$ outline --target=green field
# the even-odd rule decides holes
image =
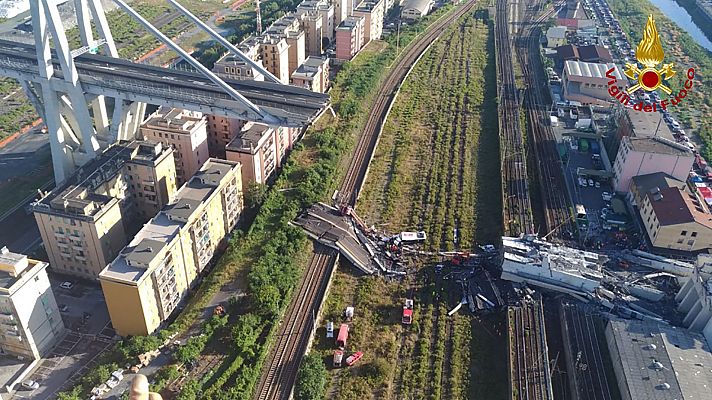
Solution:
[[[384,128],[357,209],[366,222],[391,232],[422,227],[429,235],[427,246],[433,249],[470,249],[477,243],[489,243],[501,235],[501,213],[495,71],[492,26],[484,9],[460,19],[435,42],[415,67],[402,87]],[[506,396],[506,363],[498,363],[495,359],[505,359],[506,353],[499,354],[495,349],[504,347],[498,334],[493,339],[464,309],[451,317],[446,316],[447,309],[458,302],[461,291],[459,285],[437,279],[426,259],[416,259],[412,265],[418,270],[403,280],[389,280],[377,277],[355,277],[347,264],[338,270],[325,306],[323,321],[339,321],[345,306],[352,305],[357,310],[349,336],[347,352],[364,351],[365,357],[355,367],[332,369],[333,339],[326,339],[324,327],[318,330],[312,352],[320,356],[331,371],[326,397],[342,400],[361,399],[500,399]],[[414,298],[416,305],[413,325],[406,327],[400,321],[403,298]],[[460,239],[456,243],[452,231],[457,226]]]

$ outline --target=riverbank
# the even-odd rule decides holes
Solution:
[[[691,17],[693,22],[704,34],[712,42],[712,17],[707,16],[701,8],[696,4],[696,0],[673,0],[678,4],[687,11],[687,12]]]

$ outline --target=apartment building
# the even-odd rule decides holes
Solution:
[[[330,4],[334,7],[334,22],[333,22],[335,29],[345,20],[350,16],[349,4],[350,4],[349,0],[330,0]]]
[[[45,195],[31,206],[39,228],[43,243],[52,267],[60,272],[88,278],[96,278],[101,270],[115,257],[128,241],[128,236],[167,204],[176,192],[176,171],[172,148],[158,143],[146,141],[120,141],[107,149],[100,155],[80,168],[60,186]]]
[[[284,84],[289,84],[289,48],[286,39],[278,37],[273,37],[269,35],[263,35],[260,50],[262,61],[265,68]]]
[[[385,0],[365,0],[356,7],[353,12],[353,16],[362,17],[364,18],[365,33],[364,31],[365,42],[364,45],[373,40],[377,40],[382,37],[382,33],[385,10]]]
[[[321,17],[322,39],[327,39],[328,42],[333,41],[334,29],[335,27],[334,22],[335,6],[324,0],[303,0],[297,7],[296,14],[300,16],[307,15]]]
[[[30,259],[25,255],[10,252],[7,248],[3,247],[0,251],[0,354],[10,355],[27,359],[38,359],[44,356],[63,338],[66,331],[46,272],[48,264],[44,262]]]
[[[209,156],[206,123],[206,118],[199,112],[166,107],[161,107],[144,122],[140,129],[143,139],[163,144],[174,149],[174,160],[176,169],[177,185],[180,186],[196,173]]]
[[[311,56],[292,74],[290,82],[292,85],[306,88],[312,91],[323,93],[327,90],[329,83],[329,62],[328,58],[316,57]]]
[[[364,45],[365,25],[365,19],[362,17],[351,16],[344,19],[336,29],[336,59],[341,60],[350,60],[357,54]]]
[[[685,188],[674,187],[662,188],[654,188],[648,191],[639,207],[640,216],[651,243],[654,247],[694,252],[705,250],[712,248],[712,215],[706,205],[701,203],[699,199]]]
[[[613,185],[616,192],[628,192],[633,177],[643,175],[661,172],[681,181],[686,180],[694,161],[694,155],[689,149],[676,143],[661,137],[636,137],[624,136],[621,141],[613,166]]]
[[[300,15],[301,24],[305,35],[306,53],[307,55],[316,56],[323,54],[323,29],[321,16],[317,14],[306,13]]]
[[[228,117],[213,115],[207,115],[208,150],[211,157],[225,159],[226,155],[225,148],[243,128],[248,121]]]
[[[304,61],[306,57],[306,38],[305,33],[301,30],[300,19],[295,13],[289,13],[272,23],[263,34],[272,37],[282,38],[286,41],[288,48],[288,74],[291,75]]]
[[[210,158],[201,168],[178,192],[174,202],[168,205],[140,230],[136,236],[100,274],[99,278],[113,325],[119,335],[149,335],[170,317],[200,274],[207,266],[216,250],[237,223],[243,208],[243,197],[240,164],[228,161]]]
[[[213,71],[215,74],[223,78],[242,80],[247,80],[264,81],[264,75],[256,69],[241,59],[229,53],[227,53],[214,64]],[[258,59],[257,63],[262,63]]]
[[[242,165],[242,179],[245,185],[253,182],[265,184],[281,164],[287,152],[292,146],[296,138],[297,130],[281,127],[270,127],[264,124],[249,122],[243,129],[226,147],[226,156],[227,160],[238,162]]]

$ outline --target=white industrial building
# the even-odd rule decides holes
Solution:
[[[0,354],[7,354],[26,359],[39,359],[49,351],[64,336],[65,328],[54,297],[46,271],[48,264],[44,262],[28,259],[27,256],[10,252],[4,246],[0,251]]]
[[[434,0],[405,0],[402,5],[401,18],[405,20],[416,20],[425,16],[430,13],[434,4]]]
[[[623,400],[698,400],[709,399],[712,391],[712,355],[706,340],[701,335],[693,333],[683,328],[677,328],[651,321],[612,319],[607,324],[605,334],[617,383]]]
[[[678,304],[678,310],[686,315],[683,320],[683,325],[687,327],[692,331],[702,333],[708,342],[712,343],[712,279],[710,279],[709,274],[702,271],[709,271],[709,256],[707,255],[698,259],[698,266],[690,277],[686,279],[675,299]]]
[[[608,90],[608,83],[611,79],[606,77],[608,71],[613,68],[612,74],[618,81],[623,81],[623,76],[619,71],[616,65],[612,63],[595,63],[571,60],[565,62],[562,78],[562,84],[564,99],[571,101],[575,101],[585,105],[598,105],[607,106],[613,99]]]
[[[503,237],[504,260],[502,266],[502,279],[530,284],[544,288],[573,294],[584,295],[592,293],[598,288],[603,277],[601,270],[602,266],[607,260],[606,256],[567,247],[560,246],[528,236],[524,238]]]

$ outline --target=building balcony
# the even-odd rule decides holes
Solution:
[[[62,232],[57,232],[55,231],[54,233],[55,237],[60,238],[64,238],[67,236]]]
[[[16,322],[14,316],[11,314],[0,313],[0,321],[4,323],[11,324],[17,323]]]
[[[2,331],[6,332],[4,333],[14,334],[18,334],[19,329],[17,325],[15,324],[3,324],[2,327],[3,328]]]
[[[72,247],[74,250],[79,251],[83,251],[84,249],[84,247],[80,245],[74,244],[73,243]]]
[[[75,258],[76,259],[80,261],[86,261],[87,259],[86,257],[78,255],[76,255]]]
[[[70,246],[66,243],[58,242],[56,243],[58,247],[64,249],[68,249],[69,247]]]
[[[82,238],[78,235],[74,234],[70,234],[72,235],[69,235],[70,240],[80,242],[80,243],[82,242]]]

